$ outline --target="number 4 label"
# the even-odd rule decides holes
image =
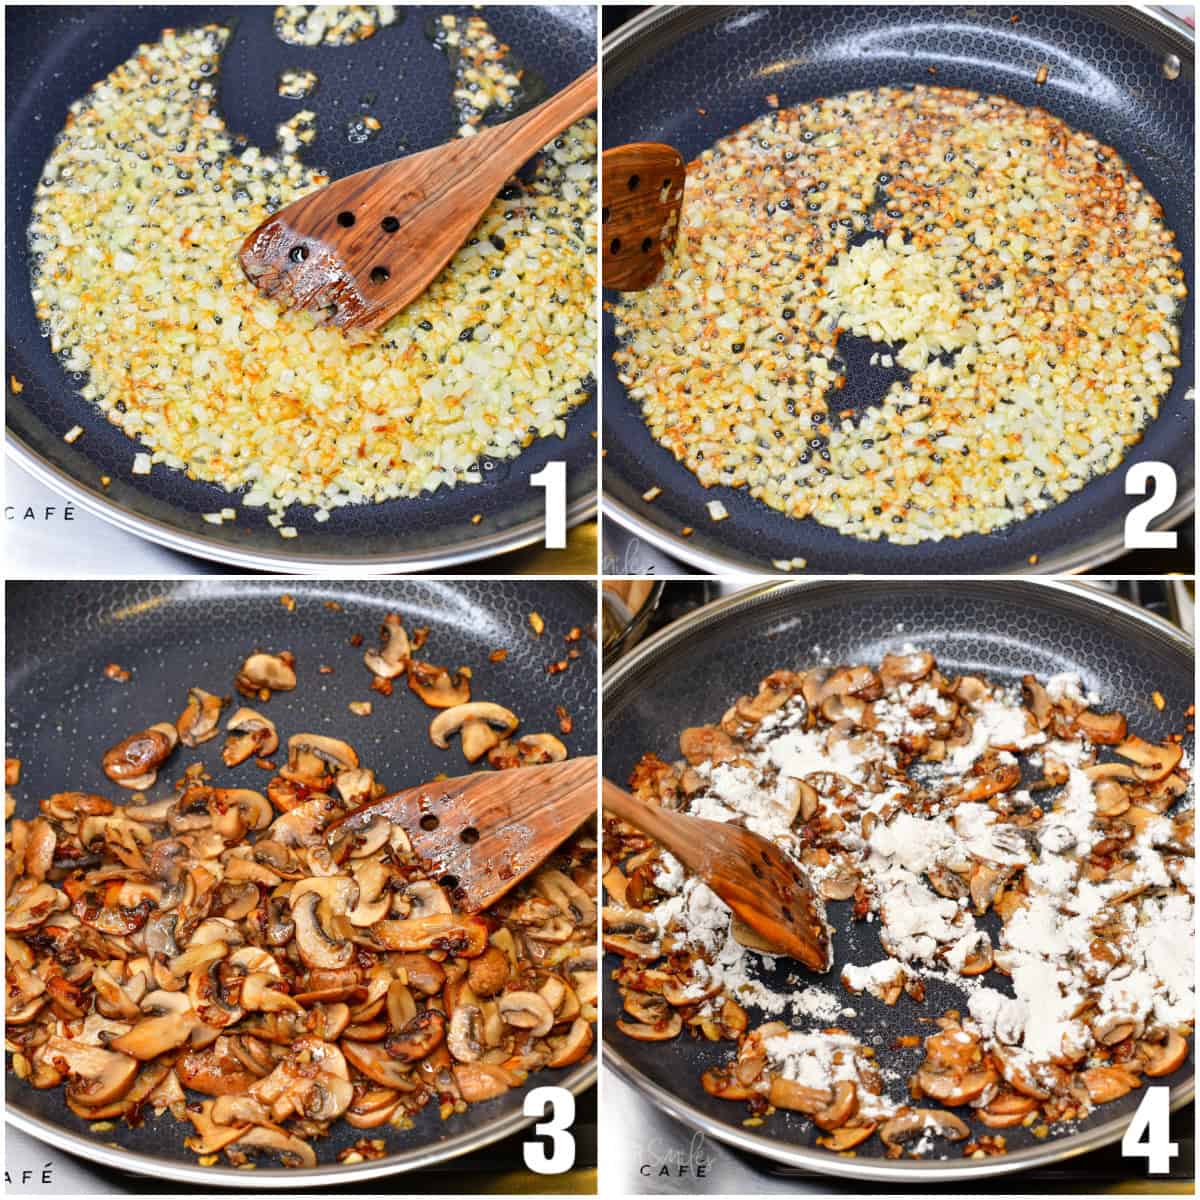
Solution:
[[[1152,531],[1148,528],[1151,521],[1168,511],[1175,501],[1177,493],[1177,479],[1172,467],[1158,460],[1133,464],[1127,472],[1125,478],[1125,495],[1145,495],[1150,492],[1148,498],[1130,510],[1125,521],[1125,549],[1177,549],[1178,535],[1174,530]]]
[[[1153,1174],[1169,1173],[1171,1159],[1179,1154],[1178,1144],[1170,1141],[1170,1120],[1169,1087],[1157,1085],[1147,1089],[1122,1139],[1121,1147],[1123,1156],[1129,1158],[1142,1157],[1147,1160],[1147,1172]]]
[[[533,1089],[524,1098],[523,1111],[526,1116],[549,1117],[533,1126],[533,1133],[550,1139],[549,1154],[545,1143],[538,1141],[526,1141],[523,1146],[523,1155],[526,1166],[536,1173],[548,1175],[564,1173],[574,1166],[576,1150],[574,1138],[570,1131],[575,1115],[575,1096],[563,1087],[544,1086]]]
[[[564,461],[556,460],[550,462],[540,471],[530,477],[530,486],[545,488],[545,527],[544,544],[547,549],[563,549],[566,545],[566,465]]]

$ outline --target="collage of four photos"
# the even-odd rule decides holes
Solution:
[[[1192,1195],[1195,1191],[1195,7],[1188,5],[847,4],[267,6],[6,4],[5,1190],[12,1195]]]

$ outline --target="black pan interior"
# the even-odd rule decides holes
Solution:
[[[7,753],[23,761],[15,816],[34,817],[39,799],[60,790],[87,790],[120,800],[99,766],[103,751],[130,732],[179,715],[191,684],[227,696],[244,655],[258,648],[295,653],[299,686],[290,693],[276,693],[265,708],[283,735],[303,731],[343,737],[384,784],[394,789],[469,769],[455,749],[444,753],[431,745],[427,731],[431,711],[405,687],[386,698],[370,690],[370,675],[350,637],[361,634],[370,648],[387,611],[400,611],[408,629],[431,628],[423,656],[442,665],[473,668],[473,694],[512,707],[528,732],[559,732],[555,706],[562,704],[574,717],[574,731],[563,739],[572,755],[594,753],[596,741],[595,648],[591,637],[580,638],[581,657],[565,672],[548,677],[545,666],[563,655],[563,636],[573,627],[595,627],[596,590],[583,582],[421,581],[334,583],[228,580],[167,582],[10,583],[7,592]],[[128,1150],[195,1166],[195,1157],[182,1144],[191,1131],[168,1115],[99,1135],[65,1106],[62,1089],[35,1090],[9,1077],[7,1104],[82,1138],[118,1143]],[[514,1091],[443,1123],[433,1105],[416,1116],[413,1130],[383,1132],[390,1154],[423,1147],[456,1135],[476,1132],[521,1110],[521,1092]],[[150,797],[165,796],[185,762],[202,761],[213,777],[261,791],[266,777],[252,762],[231,770],[220,762],[220,737],[171,760]],[[321,1163],[329,1163],[363,1133],[339,1121],[328,1138],[314,1145]],[[133,673],[126,685],[105,678],[103,667],[113,661]],[[368,699],[375,703],[371,717],[351,715],[348,702]],[[527,620],[531,610],[545,618],[545,633],[535,638]],[[569,1069],[536,1076],[535,1083],[563,1084]],[[507,648],[506,661],[489,663],[489,652]],[[285,593],[295,598],[294,612],[279,601]]]
[[[20,395],[7,394],[9,431],[23,444],[91,494],[167,529],[202,539],[215,551],[319,560],[431,556],[475,537],[498,535],[542,516],[545,497],[527,481],[552,458],[567,461],[569,503],[581,504],[595,492],[595,398],[571,413],[565,439],[540,439],[514,460],[484,463],[484,481],[423,497],[335,509],[323,525],[296,505],[287,517],[302,536],[285,543],[255,510],[241,509],[237,521],[214,527],[199,518],[231,503],[225,490],[156,465],[150,477],[129,474],[136,445],[76,393],[84,380],[68,376],[39,332],[30,294],[26,236],[36,182],[72,101],[166,27],[188,28],[214,21],[234,27],[219,73],[219,106],[231,131],[268,150],[275,145],[275,126],[306,106],[317,113],[318,138],[299,155],[337,178],[391,158],[443,144],[452,134],[451,73],[447,58],[429,39],[426,28],[438,13],[475,11],[461,6],[414,8],[370,39],[352,46],[307,48],[284,44],[272,31],[272,7],[248,6],[17,6],[7,10],[7,371],[25,384]],[[562,88],[595,61],[595,15],[589,6],[489,7],[486,18],[533,73],[531,100]],[[280,70],[308,67],[320,75],[317,93],[301,102],[280,98],[274,88]],[[346,123],[363,112],[365,99],[384,127],[374,140],[358,146],[346,139]],[[86,433],[70,446],[61,436],[77,423]],[[101,474],[113,479],[107,490],[99,484]]]
[[[1191,40],[1132,7],[1030,6],[785,5],[787,6],[672,8],[632,39],[604,53],[604,146],[647,140],[675,144],[689,161],[724,134],[767,112],[766,93],[775,92],[784,106],[865,87],[927,83],[1004,94],[1023,104],[1040,106],[1118,149],[1161,204],[1182,252],[1189,289],[1193,286],[1193,64]],[[1077,564],[1087,545],[1111,538],[1118,546],[1131,500],[1123,495],[1124,468],[1096,479],[1065,502],[996,533],[902,547],[853,539],[809,520],[795,521],[751,498],[744,489],[702,488],[689,471],[652,440],[637,405],[627,399],[611,357],[616,345],[611,315],[605,315],[603,345],[605,494],[670,536],[689,525],[696,531],[675,552],[714,556],[762,573],[773,560],[802,556],[819,573],[983,573],[1031,570],[1030,555],[1039,555],[1039,573]],[[1194,378],[1193,298],[1182,316],[1182,364],[1155,420],[1125,463],[1160,459],[1175,467],[1181,498],[1193,487],[1194,411],[1186,394]],[[849,338],[846,407],[875,403],[898,373],[867,362],[872,347]],[[719,498],[731,514],[728,521],[712,523],[704,504]],[[1161,65],[1169,52],[1182,59],[1178,78],[1166,79]],[[651,504],[640,497],[654,485],[664,490]],[[1044,86],[1034,81],[1041,63],[1050,66]]]
[[[1150,740],[1183,730],[1193,698],[1193,655],[1159,628],[1145,625],[1122,608],[1102,609],[1087,595],[1033,582],[956,581],[950,588],[922,582],[852,582],[780,587],[763,603],[745,603],[696,625],[605,687],[603,737],[606,774],[621,783],[644,751],[653,751],[669,762],[679,758],[677,735],[686,726],[716,721],[737,696],[755,690],[760,679],[776,668],[806,669],[829,658],[834,664],[872,662],[908,643],[933,651],[944,673],[977,672],[1011,685],[1029,671],[1044,679],[1059,671],[1075,671],[1102,699],[1102,707],[1123,710],[1131,730]],[[927,999],[920,1006],[904,995],[893,1009],[867,994],[851,996],[838,981],[839,963],[869,964],[885,957],[874,924],[854,924],[849,901],[829,903],[830,918],[836,929],[834,971],[818,978],[792,962],[759,972],[773,990],[791,990],[786,978],[797,973],[844,997],[858,1015],[840,1023],[876,1049],[883,1064],[898,1068],[906,1079],[924,1057],[919,1047],[896,1052],[890,1044],[898,1034],[929,1032],[916,1021],[964,1006],[961,992],[938,980],[927,980]],[[728,1060],[731,1045],[679,1038],[663,1043],[638,1043],[614,1028],[622,1004],[609,970],[604,971],[603,1015],[606,1047],[650,1081],[710,1119],[743,1134],[744,1105],[709,1097],[699,1083],[702,1070]],[[800,1114],[780,1111],[754,1133],[790,1148],[815,1148],[818,1131]],[[1073,1131],[1130,1115],[1142,1097],[1138,1091],[1099,1108]],[[1046,1144],[1024,1129],[1005,1130],[1010,1154]],[[1188,1063],[1164,1082],[1179,1088],[1194,1072],[1194,1047]],[[882,1144],[874,1137],[857,1148],[858,1158],[881,1157]],[[1012,993],[1005,977],[990,971],[985,985]],[[1167,701],[1161,713],[1151,698],[1156,689]],[[751,1011],[751,1026],[770,1019]],[[905,1085],[897,1083],[888,1092],[901,1097]]]

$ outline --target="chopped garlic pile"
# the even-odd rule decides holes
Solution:
[[[798,519],[808,516],[849,536],[909,544],[995,530],[1060,503],[1094,476],[1114,470],[1157,414],[1180,360],[1178,321],[1186,294],[1180,255],[1159,205],[1116,152],[1043,111],[961,90],[880,88],[771,112],[729,135],[689,165],[681,226],[673,257],[655,285],[615,301],[619,376],[655,438],[707,486],[745,487],[765,504]],[[845,408],[839,340],[849,333],[880,343],[874,362],[911,373],[860,413]]]
[[[43,170],[30,230],[36,312],[67,371],[87,374],[82,394],[139,443],[153,460],[232,490],[245,489],[242,504],[269,507],[272,525],[286,528],[284,510],[293,502],[314,508],[319,521],[339,506],[383,501],[481,480],[480,458],[513,458],[536,438],[565,435],[567,413],[584,400],[594,361],[595,122],[581,121],[546,149],[529,183],[513,182],[486,212],[473,237],[423,295],[376,335],[351,337],[264,297],[245,279],[236,256],[243,239],[274,211],[327,179],[286,152],[276,158],[234,140],[215,108],[215,76],[228,30],[213,26],[188,32],[165,31],[159,42],[142,47],[72,107],[72,116]],[[281,135],[303,141],[308,115],[301,112]]]
[[[372,6],[291,5],[275,7],[274,26],[278,38],[288,44],[313,47],[318,45],[347,46],[371,37],[380,29],[394,23],[397,18],[396,7],[389,5]]]

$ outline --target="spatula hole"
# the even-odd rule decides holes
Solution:
[[[765,874],[761,867],[756,863],[751,863],[751,869],[756,878],[761,880],[765,878]]]
[[[396,232],[399,228],[399,220],[394,216],[389,215],[383,218],[381,222],[381,227],[383,231],[390,234]]]
[[[427,814],[420,819],[420,825],[423,830],[431,832],[438,827],[439,821],[436,815],[431,814]]]
[[[765,851],[760,851],[760,857],[767,866],[772,866],[772,861],[770,855]]]
[[[438,882],[442,887],[450,891],[457,889],[459,885],[458,877],[448,874],[441,877]]]
[[[468,826],[460,832],[460,839],[464,844],[473,845],[479,841],[479,831],[474,827]]]
[[[662,182],[660,193],[660,202],[665,203],[669,196],[673,183],[672,179],[667,179]]]
[[[309,252],[306,245],[296,245],[289,253],[289,257],[292,262],[297,263],[303,262],[308,258]]]
[[[795,919],[790,909],[786,906],[782,906],[781,911],[786,920],[790,923],[794,923]]]
[[[377,266],[371,270],[370,275],[371,282],[377,285],[387,282],[390,277],[390,272],[387,267]]]
[[[619,238],[613,238],[610,244],[610,253],[614,255],[620,251],[621,246],[621,242]]]
[[[354,214],[348,211],[343,211],[337,215],[337,223],[344,228],[351,228],[356,222],[356,218]]]
[[[628,188],[630,192],[636,191],[640,184],[640,175],[635,174],[630,176],[628,182]]]
[[[642,240],[641,249],[643,253],[648,253],[653,245],[653,238],[647,237]]]

